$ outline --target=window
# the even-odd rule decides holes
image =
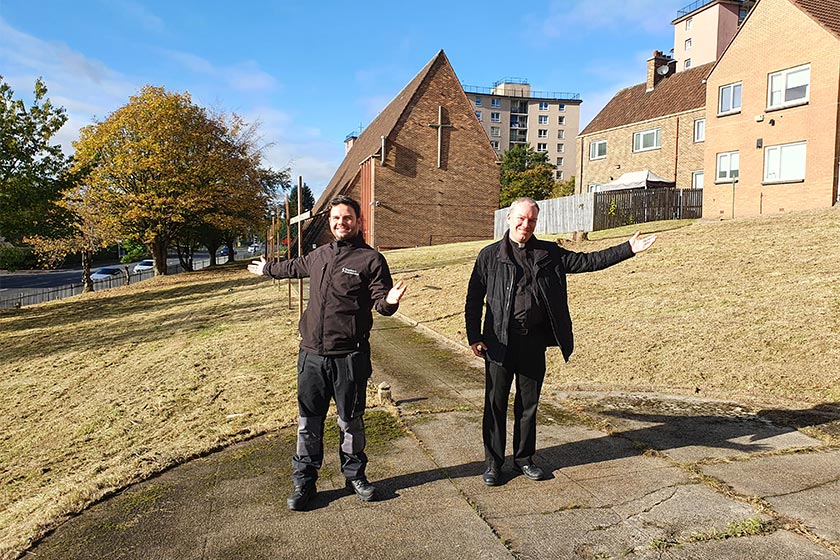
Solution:
[[[540,101],[542,102],[539,102],[539,110],[542,111],[548,111],[549,109],[549,103],[544,101]]]
[[[590,143],[590,160],[602,159],[606,158],[607,152],[607,140],[602,140],[600,141],[595,141]]]
[[[561,103],[560,103],[558,107],[559,111],[565,111],[565,104]]]
[[[685,30],[688,31],[692,29],[693,22],[693,18],[689,18],[685,20]]]
[[[716,182],[722,182],[733,181],[738,178],[739,172],[739,151],[734,151],[732,152],[726,152],[717,154],[717,167]]]
[[[482,119],[482,112],[480,111],[475,111],[475,114],[478,120],[481,121]]]
[[[547,125],[548,123],[548,116],[546,115],[542,115],[538,116],[538,124],[541,125]]]
[[[491,98],[491,107],[494,108],[500,108],[500,100],[496,98]]]
[[[564,116],[559,116],[558,119],[558,125],[563,126],[565,126],[566,122],[566,117]]]
[[[730,84],[723,86],[719,89],[719,99],[718,114],[721,115],[740,112],[741,106],[741,89],[742,85],[739,81],[738,83]]]
[[[684,69],[688,69],[690,68],[692,63],[690,58],[686,58],[684,62]]]
[[[475,99],[475,104],[476,106],[480,106],[482,105],[482,101],[481,97],[476,96]]]
[[[548,134],[547,136],[548,130],[546,129],[539,129],[538,132],[538,138],[547,138]]]
[[[774,73],[769,75],[768,86],[768,109],[779,108],[799,104],[806,103],[809,97],[810,65],[806,65]]]
[[[561,170],[557,170],[556,173],[556,179],[559,180],[563,180],[564,172]]]
[[[805,179],[806,142],[799,142],[789,144],[766,147],[764,160],[764,182],[772,182],[801,181]]]
[[[703,189],[704,171],[694,171],[692,174],[692,189]]]
[[[633,151],[637,152],[661,148],[661,141],[660,128],[634,133],[633,138]]]
[[[705,119],[698,119],[694,121],[694,142],[701,142],[705,141]]]
[[[556,162],[556,166],[561,167],[564,165],[564,157],[557,157]]]
[[[546,152],[547,150],[547,144],[545,143],[537,143],[537,152]]]
[[[557,150],[555,150],[559,153],[564,153],[565,149],[564,148],[564,144],[562,143],[558,143],[557,146]]]
[[[690,38],[688,38],[685,40],[684,47],[686,51],[691,50],[692,46],[692,39]]]
[[[565,139],[565,131],[563,130],[558,130],[557,135],[557,139]]]
[[[491,112],[490,117],[491,122],[500,122],[500,113],[498,112]]]
[[[493,137],[500,137],[501,135],[501,128],[499,127],[493,127],[491,126],[490,132],[490,136]]]
[[[494,150],[499,151],[500,149],[500,142],[497,140],[491,140],[491,146],[492,146]]]

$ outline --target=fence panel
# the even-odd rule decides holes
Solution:
[[[702,189],[654,188],[656,189],[633,189],[595,193],[593,231],[640,223],[663,220],[702,218]]]
[[[540,209],[539,218],[535,232],[539,234],[570,233],[576,231],[593,231],[594,192],[544,200],[536,202]],[[494,238],[500,238],[507,229],[506,217],[510,207],[496,210],[494,217]]]

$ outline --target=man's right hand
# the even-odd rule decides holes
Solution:
[[[484,358],[486,354],[487,349],[486,345],[482,342],[478,342],[471,345],[471,349],[475,356],[482,358]]]
[[[260,260],[256,260],[252,261],[252,264],[247,265],[247,270],[252,273],[256,275],[263,275],[264,268],[266,264],[266,261],[264,257],[260,257]]]

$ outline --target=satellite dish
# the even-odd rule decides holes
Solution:
[[[656,70],[657,74],[663,76],[669,73],[669,66],[667,64],[659,66]]]

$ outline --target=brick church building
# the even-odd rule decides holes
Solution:
[[[500,175],[497,156],[444,52],[441,50],[405,87],[359,136],[348,138],[346,156],[313,209],[313,216],[323,211],[331,198],[343,194],[360,201],[362,208],[362,227],[366,241],[378,249],[404,248],[492,238],[494,212],[499,206]],[[310,247],[332,240],[326,224],[326,215],[322,213],[310,222],[304,234],[304,247]]]

